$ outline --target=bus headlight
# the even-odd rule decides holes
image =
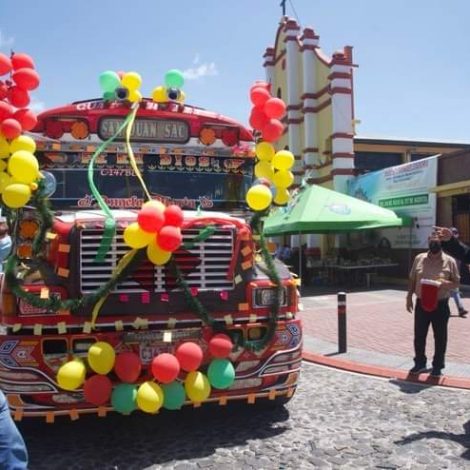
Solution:
[[[253,290],[253,307],[268,307],[273,305],[276,300],[276,288],[257,288]],[[280,307],[283,307],[287,305],[287,288],[282,286],[280,293],[278,302]]]

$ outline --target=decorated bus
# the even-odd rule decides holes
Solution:
[[[272,142],[258,140],[256,155],[253,132],[231,119],[184,103],[181,74],[173,69],[165,76],[165,86],[156,87],[151,98],[141,98],[139,74],[106,72],[100,76],[103,98],[76,102],[44,112],[35,119],[9,95],[2,101],[14,107],[0,125],[0,156],[5,163],[0,180],[3,208],[12,235],[12,252],[5,264],[1,290],[0,387],[6,394],[15,418],[40,416],[51,422],[60,414],[75,419],[84,412],[104,416],[111,411],[127,414],[137,409],[150,413],[213,402],[223,406],[232,401],[286,403],[295,392],[301,361],[302,331],[297,315],[298,295],[296,283],[288,269],[269,255],[262,232],[262,221],[275,197],[284,202],[291,156],[275,154]],[[33,62],[19,67],[12,56],[10,74],[14,77],[20,67],[35,70]],[[278,190],[269,179],[280,173]],[[17,120],[21,132],[11,132]],[[272,126],[265,136],[277,135]],[[271,166],[276,157],[280,165]],[[253,183],[255,171],[260,178]]]

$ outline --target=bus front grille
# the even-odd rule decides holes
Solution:
[[[198,229],[183,229],[183,243],[190,247],[189,249],[180,248],[173,255],[180,270],[189,287],[193,287],[199,290],[229,290],[234,288],[234,281],[227,276],[230,267],[234,246],[234,231],[230,228],[218,228],[208,239],[191,244],[192,240],[200,233]],[[119,229],[103,262],[96,262],[95,259],[103,233],[103,229],[85,228],[80,231],[80,281],[82,294],[91,293],[109,280],[123,255],[131,249],[123,241],[123,230]],[[112,292],[119,293],[164,292],[168,290],[177,288],[174,277],[168,268],[155,266],[147,260],[134,269]]]

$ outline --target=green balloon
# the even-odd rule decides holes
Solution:
[[[117,73],[113,71],[105,71],[100,74],[99,78],[99,82],[103,92],[114,92],[117,87],[121,86],[121,82],[119,77]]]
[[[226,359],[214,359],[210,364],[208,370],[208,378],[210,383],[214,388],[221,389],[225,389],[230,387],[234,383],[235,377],[235,370],[232,363]]]
[[[115,93],[113,92],[104,92],[103,95],[103,100],[106,101],[114,101],[115,99]]]
[[[165,85],[169,88],[182,88],[184,84],[184,78],[183,74],[180,70],[176,69],[170,69],[165,75]]]
[[[177,381],[173,381],[172,383],[166,384],[161,385],[164,393],[164,397],[163,408],[170,410],[177,410],[181,408],[184,403],[186,396],[184,387],[181,383]]]
[[[137,391],[135,386],[131,384],[123,383],[116,386],[113,391],[111,397],[111,403],[113,408],[118,412],[125,414],[129,414],[136,409],[136,403]]]

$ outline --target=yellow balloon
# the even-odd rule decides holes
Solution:
[[[11,183],[11,178],[6,172],[2,171],[0,174],[0,193],[2,193],[6,187],[7,186]]]
[[[8,163],[8,170],[12,177],[19,182],[28,184],[39,178],[39,165],[35,156],[30,152],[23,150],[19,150],[12,154]]]
[[[163,250],[157,245],[156,240],[156,236],[154,241],[148,244],[147,249],[147,255],[149,259],[153,264],[160,266],[166,264],[170,260],[172,253],[168,251]]]
[[[178,99],[177,101],[182,104],[182,102],[183,104],[186,98],[186,95],[184,91],[182,90],[180,90],[180,94]]]
[[[3,160],[0,160],[0,172],[2,172],[6,170],[7,166],[7,162]]]
[[[142,99],[142,94],[137,90],[130,90],[129,93],[128,99],[129,101],[134,103],[136,102],[140,102]]]
[[[141,229],[138,223],[134,222],[129,225],[124,231],[123,235],[125,243],[130,247],[136,249],[142,248],[146,246],[154,239],[155,235],[154,233],[147,232]]]
[[[84,383],[86,374],[86,369],[84,363],[78,359],[74,359],[62,365],[59,369],[57,375],[57,381],[59,386],[63,389],[71,391],[77,389]]]
[[[287,204],[290,198],[290,194],[286,188],[276,188],[276,195],[274,198],[274,203],[278,205],[283,205]]]
[[[269,188],[261,184],[258,184],[251,187],[248,191],[246,197],[247,203],[250,208],[255,211],[260,211],[264,210],[269,207],[272,201],[272,194]]]
[[[168,101],[167,93],[166,88],[162,86],[159,86],[154,89],[152,93],[152,100],[158,103],[164,103]]]
[[[90,346],[88,350],[88,357],[87,355],[88,362],[92,370],[99,374],[104,375],[108,374],[114,366],[115,360],[115,350],[109,343],[105,342],[99,341]]]
[[[285,150],[281,150],[274,155],[272,163],[275,169],[282,170],[289,170],[293,166],[295,162],[295,158],[292,152]]]
[[[36,144],[34,140],[30,137],[25,135],[21,135],[10,142],[10,151],[12,154],[20,150],[23,150],[32,153],[36,152]]]
[[[256,155],[257,156],[259,160],[266,161],[271,161],[273,158],[275,154],[275,150],[272,144],[268,142],[261,142],[256,145],[255,149]]]
[[[294,180],[294,176],[292,172],[287,170],[280,170],[275,173],[272,181],[275,186],[281,188],[287,188],[293,184]]]
[[[0,159],[7,158],[10,156],[10,146],[7,140],[1,135],[0,136]]]
[[[137,395],[136,399],[137,405],[142,411],[149,413],[156,413],[162,407],[164,399],[164,395],[163,391],[159,385],[151,381],[147,381],[140,385],[137,391]]]
[[[31,190],[29,186],[25,184],[19,183],[12,183],[14,184],[9,184],[3,189],[2,193],[2,197],[4,204],[13,209],[20,208],[27,204],[31,196]]]
[[[187,376],[184,383],[186,393],[189,398],[192,402],[198,403],[202,402],[207,399],[210,395],[211,391],[211,387],[208,379],[202,372],[198,371],[191,371]]]
[[[142,208],[151,207],[157,208],[159,210],[164,211],[166,206],[161,202],[158,200],[152,200],[147,202],[142,205]]]
[[[271,181],[273,181],[272,180],[274,176],[274,170],[270,162],[265,161],[261,161],[256,164],[254,169],[255,175],[258,178],[266,178]]]
[[[123,75],[123,76],[121,80],[121,84],[125,87],[129,89],[129,91],[137,90],[141,85],[142,83],[142,79],[140,75],[136,72],[128,72]]]

